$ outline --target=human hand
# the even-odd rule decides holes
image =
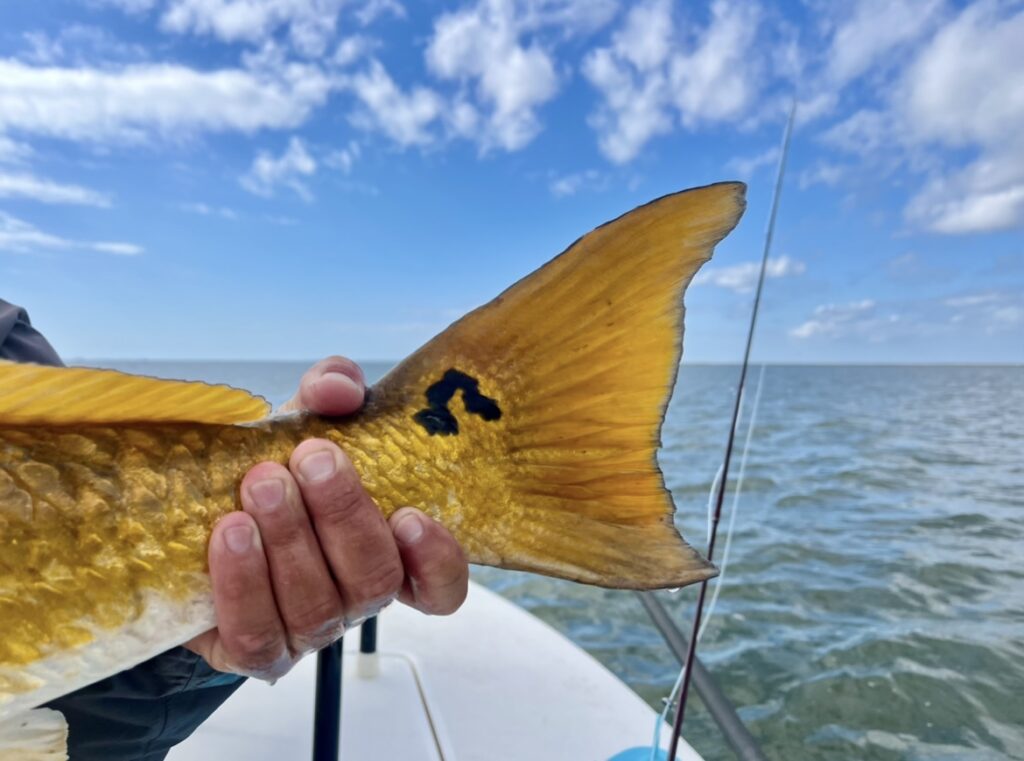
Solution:
[[[257,465],[248,472],[241,485],[242,510],[225,515],[214,528],[209,545],[209,562],[218,626],[185,644],[216,669],[272,680],[284,675],[302,655],[330,644],[342,635],[345,627],[375,614],[395,598],[430,615],[454,613],[466,597],[469,569],[461,549],[447,530],[414,507],[398,509],[387,522],[362,486],[349,458],[335,444],[322,439],[309,439],[295,448],[287,467],[269,461]],[[322,415],[345,415],[357,411],[365,399],[364,374],[352,360],[333,356],[316,364],[303,376],[298,393],[281,410],[307,409]]]

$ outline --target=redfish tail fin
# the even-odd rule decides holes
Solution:
[[[7,761],[66,761],[68,757],[67,749],[68,727],[64,716],[59,712],[51,709],[39,708],[22,713],[0,722],[0,759]]]
[[[427,446],[440,447],[466,478],[484,484],[462,499],[463,517],[449,525],[474,562],[537,572],[607,587],[641,589],[676,587],[713,577],[717,571],[682,539],[673,522],[675,508],[656,460],[664,414],[675,383],[683,339],[683,293],[700,266],[711,257],[714,246],[736,225],[744,209],[744,184],[723,183],[669,195],[640,207],[588,233],[558,257],[450,327],[391,372],[377,387],[381,402],[419,405],[414,432]]]

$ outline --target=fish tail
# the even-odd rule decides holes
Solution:
[[[710,258],[714,247],[737,223],[745,206],[743,184],[724,183],[664,196],[590,232],[554,260],[456,323],[392,371],[378,387],[382,396],[393,398],[411,390],[421,408],[414,417],[424,439],[467,439],[452,460],[475,468],[472,480],[489,484],[463,498],[467,518],[449,525],[474,562],[538,572],[607,587],[641,589],[676,587],[713,577],[718,571],[683,540],[674,524],[675,507],[656,460],[663,419],[676,379],[682,348],[684,290],[702,264]]]
[[[68,729],[66,721],[61,713],[52,709],[40,708],[22,713],[0,722],[0,757],[6,761],[64,761],[68,760],[67,745]]]

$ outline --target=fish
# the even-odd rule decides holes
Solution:
[[[216,520],[240,507],[239,484],[249,468],[265,460],[286,463],[295,445],[310,437],[325,437],[346,449],[367,490],[386,517],[403,505],[415,505],[448,528],[472,563],[529,571],[614,589],[675,588],[709,579],[718,571],[683,539],[674,523],[675,507],[656,459],[662,424],[681,361],[685,288],[745,211],[745,184],[728,182],[668,194],[586,233],[551,261],[456,322],[405,359],[368,390],[364,407],[355,415],[331,419],[303,412],[273,416],[266,400],[231,387],[126,374],[110,370],[0,362],[0,758],[63,758],[67,730],[60,714],[38,705],[133,666],[215,626],[206,547]]]

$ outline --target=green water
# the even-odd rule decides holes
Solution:
[[[767,367],[724,588],[699,652],[771,759],[973,760],[1024,759],[1024,367]],[[477,568],[474,576],[563,631],[657,707],[676,677],[677,665],[634,596],[518,573]],[[706,536],[706,495],[722,454],[737,369],[733,367],[684,366],[666,422],[661,463],[677,502],[682,533],[698,547]],[[289,396],[304,365],[292,363],[118,363],[125,368],[160,375],[224,381],[252,389],[277,402]],[[685,736],[708,760],[733,758],[698,701],[688,715]],[[688,589],[659,595],[687,631],[696,592]],[[371,376],[386,368],[369,365]]]

